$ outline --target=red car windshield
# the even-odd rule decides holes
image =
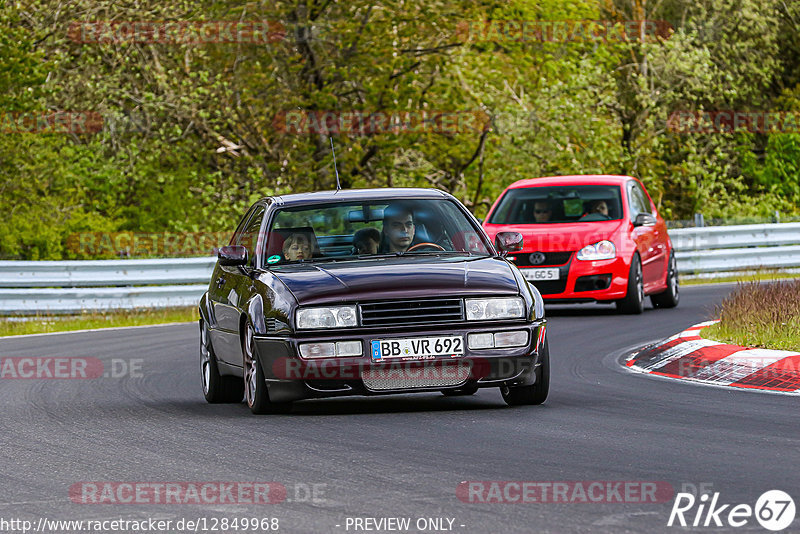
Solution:
[[[615,185],[575,185],[573,186],[541,186],[511,189],[506,192],[488,222],[492,224],[532,224],[590,222],[617,220],[622,219],[622,208],[620,187]]]

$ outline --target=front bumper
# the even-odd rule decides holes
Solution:
[[[545,334],[545,319],[534,322],[485,324],[430,327],[423,330],[418,327],[375,330],[359,330],[353,333],[338,332],[334,335],[306,334],[289,337],[255,336],[255,351],[265,375],[270,398],[274,402],[285,402],[304,399],[348,395],[372,395],[429,391],[467,387],[479,387],[525,385],[535,383],[535,368],[540,364],[538,353]],[[440,336],[462,336],[464,341],[464,355],[460,357],[439,357],[421,360],[396,358],[374,361],[370,353],[371,341]],[[298,344],[303,343],[347,341],[361,340],[364,353],[358,357],[304,359],[299,356]],[[528,342],[524,346],[508,348],[468,349],[467,336],[471,333],[495,333],[520,330],[528,331]]]
[[[623,258],[619,257],[610,260],[582,261],[576,260],[573,253],[572,259],[566,264],[561,266],[547,266],[547,268],[559,268],[559,280],[539,282],[528,279],[540,292],[546,302],[560,301],[575,302],[610,301],[624,298],[627,292],[629,267]],[[526,267],[519,267],[524,276],[525,271],[532,268]]]

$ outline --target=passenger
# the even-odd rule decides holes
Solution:
[[[412,244],[415,234],[415,227],[412,209],[403,204],[391,204],[385,208],[384,213],[381,244],[381,252],[405,252]]]
[[[552,209],[550,203],[546,200],[537,200],[534,204],[534,214],[535,222],[547,222],[551,219]]]
[[[282,251],[285,259],[289,261],[296,261],[308,259],[312,258],[312,247],[310,239],[305,233],[293,233],[285,241],[283,245]]]
[[[596,200],[591,202],[588,212],[589,214],[594,213],[600,214],[609,217],[609,210],[606,201],[602,200]]]
[[[368,227],[359,230],[354,234],[353,241],[353,245],[359,255],[372,255],[377,254],[381,239],[381,234],[376,228]]]

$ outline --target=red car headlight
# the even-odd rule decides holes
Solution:
[[[576,256],[578,260],[589,261],[611,259],[616,258],[616,249],[614,243],[608,240],[603,240],[596,243],[585,246],[579,251]]]

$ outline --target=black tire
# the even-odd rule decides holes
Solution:
[[[265,414],[286,413],[291,410],[292,403],[275,403],[270,401],[264,374],[255,351],[255,345],[253,340],[254,330],[249,321],[245,323],[245,328],[242,339],[243,359],[243,384],[245,401],[253,414]]]
[[[641,262],[637,252],[632,259],[629,273],[626,297],[616,302],[617,309],[620,313],[629,314],[642,314],[644,307],[644,295],[643,280]]]
[[[237,377],[220,375],[215,354],[210,339],[207,324],[201,318],[200,323],[200,345],[201,367],[201,376],[204,396],[207,402],[214,404],[219,403],[238,403],[242,401],[244,391],[242,381]]]
[[[466,396],[475,394],[479,389],[477,385],[468,385],[455,389],[441,390],[442,394],[449,397],[456,396]]]
[[[545,402],[549,393],[550,374],[549,357],[549,342],[545,339],[541,353],[541,365],[536,368],[536,380],[534,384],[527,386],[505,387],[500,388],[503,399],[509,406],[528,405],[539,405]]]
[[[677,264],[674,251],[672,251],[669,259],[667,277],[667,290],[650,296],[651,302],[655,308],[673,308],[677,306],[680,300],[679,287],[679,282],[677,268]]]

